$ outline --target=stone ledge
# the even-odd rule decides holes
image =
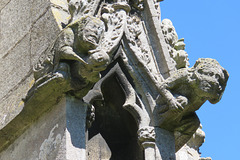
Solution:
[[[29,94],[26,98],[22,108],[23,108],[21,112],[10,122],[0,130],[0,152],[7,148],[10,144],[14,142],[28,127],[44,113],[52,109],[52,106],[55,106],[60,101],[64,94],[66,90],[65,85],[67,88],[67,82],[63,77],[56,75],[49,80],[48,83],[44,84],[37,88],[33,87],[30,89]]]

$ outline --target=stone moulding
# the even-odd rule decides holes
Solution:
[[[63,29],[44,54],[40,58],[34,69],[35,83],[25,99],[24,107],[21,113],[0,131],[0,151],[5,149],[20,135],[24,132],[31,123],[58,103],[61,98],[66,95],[83,101],[88,107],[86,117],[87,128],[83,131],[95,132],[99,132],[109,145],[111,151],[115,146],[110,141],[111,137],[105,136],[108,132],[93,125],[101,122],[96,117],[101,117],[101,107],[107,107],[113,114],[115,110],[121,111],[119,118],[113,119],[120,123],[125,118],[134,120],[131,124],[137,131],[128,131],[137,139],[133,143],[139,152],[144,153],[140,159],[175,159],[175,152],[186,144],[199,127],[200,122],[195,112],[208,100],[214,104],[220,100],[226,86],[229,75],[225,69],[215,60],[208,58],[199,59],[193,67],[189,68],[188,55],[185,50],[184,39],[179,39],[171,20],[161,20],[159,0],[124,0],[104,1],[84,0],[80,1],[74,0],[68,0],[68,13],[71,17],[62,24]],[[117,95],[111,100],[109,93],[116,87]],[[117,152],[113,151],[112,156],[116,156]],[[115,106],[120,105],[120,109]],[[131,156],[135,154],[127,153]]]

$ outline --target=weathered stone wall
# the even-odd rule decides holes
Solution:
[[[0,153],[0,159],[3,160],[46,160],[48,159],[53,160],[57,159],[58,160],[66,160],[65,147],[65,139],[64,141],[65,133],[66,120],[65,116],[66,106],[66,101],[64,97],[59,104],[53,107],[51,111],[44,114],[35,122],[30,126],[26,132],[25,132],[8,147],[7,149]]]
[[[66,0],[1,0],[0,3],[0,75],[1,73],[0,80],[0,129],[2,128],[22,110],[24,104],[22,100],[34,82],[32,69],[34,64],[56,37],[60,31],[62,19],[68,19]]]

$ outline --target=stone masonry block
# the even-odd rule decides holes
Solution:
[[[12,0],[1,10],[0,19],[0,29],[1,27],[0,34],[0,40],[1,38],[0,45],[0,58],[7,54],[22,38],[29,32],[31,24],[30,11],[31,10],[30,6],[29,1],[23,0]]]
[[[65,131],[66,122],[65,113],[65,99],[62,99],[58,105],[54,106],[52,110],[46,113],[31,125],[26,132],[25,132],[17,139],[5,150],[0,154],[0,159],[3,160],[55,160]]]
[[[1,0],[0,3],[0,12],[2,8],[6,6],[4,5],[8,5],[6,4],[10,2],[10,0]]]
[[[0,60],[0,74],[1,72],[0,81],[0,89],[1,87],[0,94],[0,99],[1,99],[5,96],[25,78],[28,74],[31,69],[30,66],[30,36],[28,33],[9,53],[2,58]]]
[[[35,22],[49,10],[50,6],[50,0],[29,0],[31,5],[31,19],[33,23]]]
[[[47,12],[34,24],[33,25],[31,31],[31,54],[32,59],[31,60],[33,65],[35,64],[40,56],[53,42],[56,38],[60,31],[60,30],[52,13],[51,9],[49,8]]]
[[[3,127],[17,115],[19,114],[19,113],[22,109],[24,105],[24,102],[21,100],[24,98],[28,91],[31,87],[33,83],[33,74],[31,74],[20,84],[8,95],[2,99],[1,98],[0,109],[0,129]]]

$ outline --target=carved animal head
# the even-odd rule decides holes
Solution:
[[[102,21],[98,18],[90,16],[87,16],[83,17],[79,20],[70,24],[70,26],[77,34],[78,39],[81,46],[82,47],[86,48],[86,50],[88,50],[95,49],[99,44],[100,40],[102,37],[105,30],[105,26],[103,21]]]
[[[229,76],[228,73],[216,60],[208,58],[201,58],[197,60],[193,68],[195,77],[196,77],[197,83],[198,84],[196,84],[200,92],[199,91],[200,95],[198,95],[207,99],[213,104],[219,102],[225,89],[227,82]]]
[[[171,20],[167,19],[163,19],[165,20],[162,20],[162,24],[161,26],[163,35],[164,35],[166,43],[173,47],[174,47],[174,45],[178,40],[178,36],[172,23]]]

